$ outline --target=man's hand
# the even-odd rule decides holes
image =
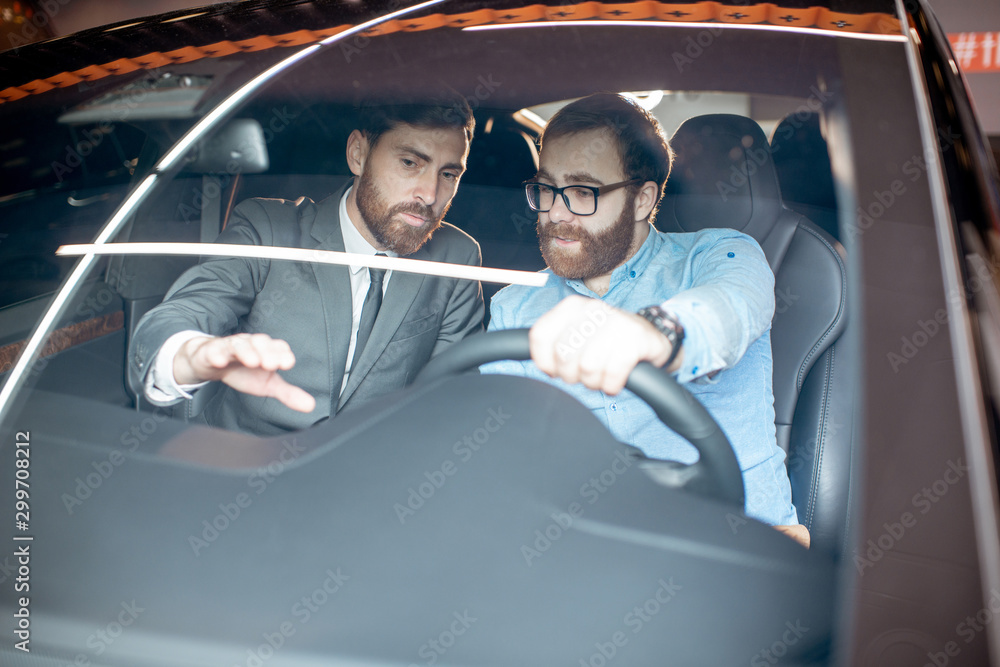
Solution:
[[[173,366],[174,379],[179,384],[194,384],[206,381],[221,381],[241,392],[253,395],[276,398],[291,409],[307,413],[315,409],[316,401],[308,392],[285,381],[276,371],[291,369],[295,363],[295,358],[287,342],[269,337],[265,334],[239,334],[225,337],[197,337],[186,342],[174,357]]]
[[[585,386],[613,395],[619,393],[624,387],[630,373],[640,361],[648,361],[660,367],[669,358],[671,347],[669,340],[648,321],[634,314],[608,306],[601,300],[579,296],[571,296],[564,299],[535,323],[529,334],[532,359],[543,372],[571,383],[582,382]],[[673,371],[680,367],[683,354],[683,347],[668,371]]]
[[[799,524],[795,525],[778,525],[774,526],[775,529],[796,541],[806,548],[809,549],[811,538],[808,530],[804,525]]]

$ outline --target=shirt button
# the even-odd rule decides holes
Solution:
[[[616,403],[612,403],[610,407],[612,411],[617,411],[618,408]]]
[[[634,270],[630,272],[630,276],[631,278],[635,278],[636,277],[636,273]]]
[[[727,255],[729,258],[733,258],[735,257],[735,253],[733,252],[728,252]]]

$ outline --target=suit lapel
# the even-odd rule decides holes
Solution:
[[[339,406],[343,406],[368,374],[376,361],[382,354],[415,300],[424,279],[423,275],[394,271],[391,276],[376,320],[370,337],[363,351],[356,368],[352,370],[346,387],[340,399]],[[426,251],[426,246],[407,257],[415,259],[431,259]]]
[[[351,333],[352,311],[352,297],[349,270],[346,266],[323,264],[310,264],[315,276],[323,307],[330,364],[329,374],[332,396],[337,397],[342,385]],[[346,187],[318,205],[316,216],[311,232],[317,249],[343,252],[345,248],[339,220],[339,205]],[[330,407],[330,417],[335,413],[333,407],[338,402],[334,399]]]

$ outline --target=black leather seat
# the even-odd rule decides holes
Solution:
[[[787,116],[777,125],[771,139],[771,151],[783,200],[786,206],[808,218],[835,238],[840,239],[837,221],[835,190],[827,143],[823,135],[819,113],[810,111],[798,111]]]
[[[852,363],[847,359],[841,338],[846,322],[846,274],[844,249],[835,239],[804,216],[783,206],[771,153],[762,129],[746,117],[720,114],[690,118],[674,133],[672,144],[677,156],[658,219],[658,228],[670,232],[692,232],[705,228],[732,227],[758,240],[776,277],[776,310],[771,328],[777,441],[786,450],[794,504],[801,520],[811,531],[814,547],[842,553],[846,540],[852,457]]]

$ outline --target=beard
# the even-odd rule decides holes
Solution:
[[[537,224],[541,253],[547,265],[556,275],[573,280],[584,280],[610,273],[629,258],[634,236],[634,196],[627,200],[618,219],[609,228],[597,233],[592,233],[580,227],[559,223]],[[554,241],[558,237],[563,239],[579,241],[580,247],[570,250],[558,247]]]
[[[367,227],[379,245],[402,256],[409,255],[417,251],[432,235],[440,226],[444,216],[450,206],[450,201],[438,217],[434,215],[433,207],[413,201],[389,205],[375,181],[366,168],[357,180],[356,203]],[[427,221],[419,227],[415,227],[396,217],[399,213],[408,213],[422,217]]]

